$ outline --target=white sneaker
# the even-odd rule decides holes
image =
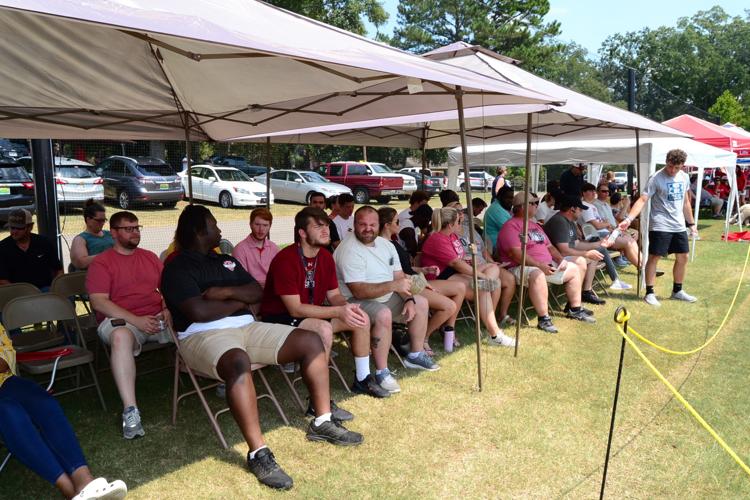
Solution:
[[[659,307],[662,305],[660,303],[653,292],[645,295],[644,300],[647,303],[652,306]]]
[[[100,477],[92,481],[81,490],[72,500],[83,500],[104,499],[115,500],[124,498],[127,493],[127,488],[124,482],[120,480],[109,482],[105,479]]]
[[[375,379],[380,387],[392,394],[400,392],[401,388],[396,380],[388,369],[384,369],[382,373],[375,375]]]
[[[672,293],[671,298],[671,299],[684,301],[687,302],[692,303],[697,301],[696,297],[690,295],[683,290],[680,290],[680,291],[676,293]]]
[[[619,279],[615,279],[609,288],[611,290],[628,290],[632,289],[632,285],[623,282]]]
[[[495,338],[489,337],[488,340],[488,344],[492,346],[515,347],[516,343],[514,338],[508,336],[503,333],[499,333]]]

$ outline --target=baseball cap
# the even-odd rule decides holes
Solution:
[[[512,206],[522,206],[524,203],[524,192],[522,191],[515,194],[513,199]],[[529,193],[528,201],[531,202],[539,201],[539,198],[532,193]]]
[[[28,225],[33,223],[32,217],[31,213],[27,210],[23,209],[16,209],[11,211],[8,217],[8,224],[10,228],[20,229],[24,228]]]

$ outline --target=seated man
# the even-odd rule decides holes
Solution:
[[[398,255],[393,245],[379,235],[379,215],[373,207],[366,205],[358,209],[354,216],[354,236],[344,240],[334,254],[339,285],[344,296],[351,302],[359,304],[369,317],[372,328],[371,336],[375,342],[382,342],[386,345],[385,352],[389,348],[392,336],[392,322],[407,323],[410,342],[410,351],[403,361],[408,368],[436,371],[440,368],[424,351],[428,317],[428,302],[422,295],[411,295],[411,280],[405,277],[400,264]],[[376,377],[386,375],[384,363],[379,368],[376,363]]]
[[[585,259],[581,257],[564,258],[549,240],[541,226],[534,219],[539,201],[537,197],[529,195],[528,211],[524,206],[524,192],[519,192],[514,197],[512,211],[514,216],[503,225],[498,237],[498,250],[501,261],[509,263],[509,270],[516,278],[517,283],[521,282],[520,267],[522,255],[522,248],[519,236],[523,231],[523,222],[527,211],[529,217],[527,239],[527,247],[524,272],[529,291],[529,296],[538,316],[538,328],[549,333],[557,333],[557,329],[553,324],[548,312],[548,292],[547,283],[564,284],[568,300],[567,317],[585,322],[595,323],[592,313],[581,307],[581,289],[583,276],[580,269],[585,266]]]
[[[332,219],[337,229],[339,236],[342,241],[346,239],[353,231],[353,220],[352,215],[354,208],[354,199],[352,195],[348,193],[343,193],[337,197],[338,209],[338,213]]]
[[[329,242],[328,229],[328,218],[323,210],[306,207],[295,216],[295,236],[296,244],[288,246],[279,253],[271,265],[260,311],[263,322],[286,324],[317,332],[321,336],[328,360],[334,332],[352,331],[351,346],[355,361],[356,377],[353,385],[361,392],[377,397],[386,397],[401,390],[394,379],[389,373],[380,378],[388,381],[379,387],[370,374],[369,356],[370,348],[370,320],[358,304],[349,304],[339,291],[334,260],[325,248]],[[373,342],[373,351],[376,355],[376,366],[387,371],[388,344]],[[338,413],[345,416],[342,420],[351,420],[351,415],[332,404],[334,418]]]
[[[504,186],[498,191],[497,195],[485,212],[484,221],[484,235],[491,246],[489,250],[491,255],[495,254],[497,238],[502,225],[511,218],[510,210],[512,206],[512,202],[514,194],[512,188]]]
[[[7,219],[11,234],[0,242],[0,285],[21,282],[29,283],[44,291],[48,291],[53,279],[64,272],[55,247],[46,237],[32,233],[33,222],[31,213],[23,208],[11,211]]]
[[[316,416],[307,429],[307,439],[342,445],[357,445],[363,441],[362,435],[346,430],[331,414],[328,370],[324,346],[316,333],[291,326],[256,322],[248,307],[260,301],[263,292],[258,284],[235,259],[227,255],[218,255],[212,251],[222,236],[215,219],[205,206],[189,205],[181,213],[175,235],[181,251],[164,269],[162,285],[166,303],[173,315],[175,328],[179,333],[181,355],[190,367],[226,382],[226,395],[231,412],[249,447],[247,463],[260,482],[273,488],[289,489],[293,480],[278,466],[273,455],[266,445],[260,429],[256,396],[251,373],[251,363],[276,364],[299,362]]]
[[[163,264],[153,252],[138,248],[141,238],[141,228],[135,215],[130,212],[116,212],[110,219],[110,228],[114,243],[114,247],[96,256],[89,267],[86,278],[86,287],[99,324],[98,333],[102,341],[110,346],[111,352],[110,360],[113,376],[123,405],[122,422],[123,438],[130,439],[145,435],[136,401],[135,390],[136,367],[134,358],[140,354],[143,344],[150,342],[168,342],[169,334],[164,331],[171,323],[170,313],[164,306],[159,290]]]
[[[410,195],[409,202],[409,207],[403,210],[398,215],[400,227],[408,227],[408,223],[416,210],[421,206],[427,204],[429,201],[430,196],[425,191],[417,190]]]
[[[637,267],[640,260],[640,254],[637,241],[627,232],[621,232],[615,240],[608,248],[619,251],[627,258],[623,259],[622,255],[615,260],[615,264],[621,267],[625,267],[630,263]],[[612,228],[617,228],[619,223],[615,217],[608,199],[609,195],[609,185],[605,182],[601,182],[597,188],[596,193],[596,199],[591,200],[591,194],[584,193],[584,200],[589,206],[593,205],[597,210],[601,218],[607,221]]]
[[[585,224],[589,224],[595,228],[600,238],[605,238],[615,227],[605,218],[604,214],[601,214],[594,202],[596,198],[596,188],[593,184],[586,182],[582,188],[582,198],[583,204],[587,209],[581,211],[577,222],[581,227]]]
[[[271,212],[267,208],[261,207],[253,210],[250,215],[250,234],[235,247],[232,253],[233,257],[238,260],[246,271],[263,287],[266,280],[266,275],[271,262],[279,250],[278,246],[270,240],[269,235],[273,218]]]
[[[563,196],[560,202],[560,211],[544,224],[544,230],[551,242],[564,257],[586,257],[586,264],[581,266],[584,276],[581,298],[585,302],[593,304],[604,304],[605,300],[601,299],[593,292],[592,288],[598,262],[604,261],[609,275],[613,282],[610,289],[630,289],[630,286],[620,281],[617,272],[607,249],[608,242],[589,242],[583,241],[579,234],[575,221],[579,216],[581,211],[587,209],[578,198]]]
[[[330,242],[327,246],[328,251],[332,254],[340,242],[341,241],[335,223],[327,216],[330,238]],[[326,210],[326,199],[324,194],[319,192],[312,192],[309,197],[309,206],[322,210]]]

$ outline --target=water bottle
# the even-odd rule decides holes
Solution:
[[[620,228],[615,228],[606,239],[607,242],[610,246],[615,243],[616,239],[620,236],[621,232]]]
[[[451,329],[446,329],[442,332],[444,333],[444,350],[449,353],[453,352],[455,335],[455,330]]]
[[[166,322],[162,317],[159,317],[159,332],[157,335],[158,343],[163,344],[168,343],[172,341],[169,331],[167,329],[169,328]]]

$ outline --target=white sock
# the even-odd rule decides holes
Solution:
[[[358,381],[363,381],[370,373],[369,355],[362,357],[354,357],[355,365],[356,377]]]
[[[332,415],[333,414],[329,412],[319,416],[314,419],[314,424],[315,426],[319,426],[326,422],[327,422],[331,421]]]
[[[417,352],[409,352],[408,355],[408,359],[416,359],[420,353],[421,351]]]
[[[384,373],[385,369],[376,369],[376,370],[375,374],[379,376],[380,375]]]
[[[254,459],[257,452],[265,448],[267,448],[267,445],[264,445],[251,452],[249,456],[250,459]]]

